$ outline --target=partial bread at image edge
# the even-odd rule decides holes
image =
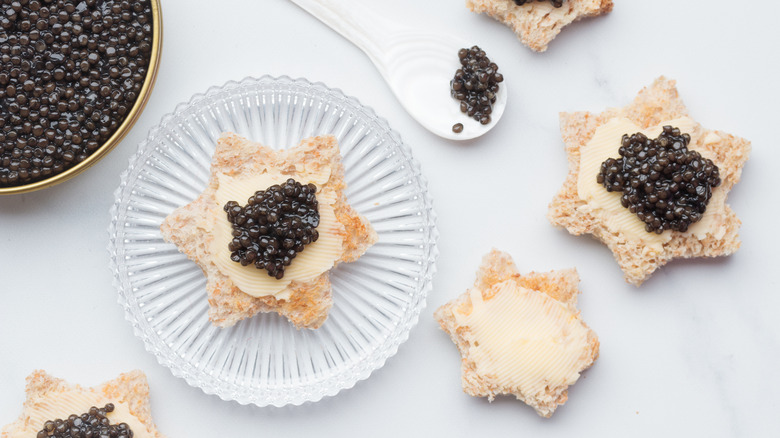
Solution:
[[[593,17],[609,13],[613,7],[612,0],[566,0],[561,8],[554,8],[546,1],[541,3],[533,0],[521,6],[516,5],[513,0],[466,0],[467,8],[476,13],[484,13],[501,22],[513,30],[522,43],[537,52],[543,52],[547,50],[547,46],[561,31],[566,25],[584,18]]]
[[[440,307],[434,312],[434,317],[456,345],[462,357],[461,366],[463,392],[478,397],[487,397],[491,401],[498,395],[513,395],[536,410],[540,416],[551,417],[558,406],[566,402],[568,398],[568,386],[549,388],[544,397],[533,398],[521,393],[518,389],[503,387],[497,384],[488,377],[480,375],[476,370],[476,364],[469,357],[469,349],[471,345],[466,338],[469,328],[458,325],[454,313],[455,309],[464,314],[471,312],[472,305],[468,291]],[[519,286],[546,294],[562,304],[578,317],[577,302],[579,278],[576,269],[561,270],[542,273],[533,272],[521,275],[511,257],[506,253],[494,249],[482,259],[473,288],[483,292],[483,298],[490,299],[484,293],[493,285],[511,279],[517,282]],[[598,357],[600,344],[595,332],[588,328],[588,347],[581,361],[581,371],[590,367]]]
[[[27,377],[26,391],[27,397],[23,412],[17,420],[3,428],[0,438],[6,438],[19,431],[24,430],[29,422],[29,418],[25,413],[30,409],[35,398],[42,395],[56,393],[71,390],[79,391],[84,390],[89,391],[93,390],[104,395],[109,399],[128,404],[130,413],[134,416],[147,428],[153,438],[165,438],[157,429],[151,417],[151,410],[149,400],[149,388],[146,376],[143,372],[136,370],[121,374],[117,378],[92,388],[83,388],[79,385],[69,384],[65,380],[54,377],[41,370],[36,370]]]

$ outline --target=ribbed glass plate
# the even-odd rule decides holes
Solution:
[[[371,109],[338,90],[300,79],[261,77],[214,87],[179,106],[152,129],[123,174],[111,212],[109,249],[114,280],[128,320],[151,353],[175,375],[208,393],[244,404],[280,406],[320,400],[365,379],[395,353],[417,321],[431,285],[437,255],[435,217],[419,166],[397,133]],[[285,319],[275,314],[260,314],[225,330],[213,327],[208,320],[205,280],[202,270],[161,237],[159,227],[163,219],[176,208],[192,201],[206,187],[210,162],[218,136],[227,130],[274,148],[289,148],[310,135],[333,134],[338,138],[345,168],[348,201],[374,225],[380,240],[357,262],[339,265],[331,273],[334,303],[327,321],[317,330],[297,330]]]

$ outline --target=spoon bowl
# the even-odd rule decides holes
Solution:
[[[423,31],[404,25],[401,19],[377,14],[362,2],[355,0],[291,0],[360,48],[372,61],[406,111],[425,128],[438,136],[453,140],[469,140],[480,136],[492,129],[502,116],[506,105],[507,89],[505,81],[500,84],[492,111],[490,123],[484,125],[460,111],[460,103],[450,95],[449,84],[460,64],[457,54],[459,49],[473,46],[458,37],[448,34]],[[455,133],[452,126],[457,123],[463,124],[463,132]]]

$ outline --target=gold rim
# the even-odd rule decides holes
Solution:
[[[74,177],[87,169],[99,161],[118,145],[131,129],[139,117],[150,97],[157,76],[162,46],[162,20],[160,0],[151,0],[152,12],[152,49],[149,66],[141,91],[129,114],[111,137],[99,148],[82,162],[63,172],[45,179],[29,184],[11,187],[0,187],[0,195],[26,193],[39,190],[53,186]]]

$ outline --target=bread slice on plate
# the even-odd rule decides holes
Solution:
[[[109,403],[114,405],[114,410],[106,415],[112,425],[126,423],[132,431],[135,438],[160,438],[164,437],[156,428],[152,420],[149,399],[149,388],[146,377],[142,372],[137,370],[121,374],[117,378],[92,388],[85,388],[54,377],[41,370],[36,370],[27,378],[26,395],[22,413],[16,421],[4,427],[0,434],[0,438],[34,438],[44,427],[45,422],[59,419],[67,421],[69,416],[87,414],[92,406],[102,408]]]
[[[555,7],[551,1],[530,0],[521,5],[517,5],[513,0],[466,0],[467,8],[476,13],[484,13],[508,26],[515,32],[522,43],[537,52],[544,52],[549,44],[560,32],[562,28],[575,21],[585,18],[599,16],[610,12],[613,7],[612,0],[564,0],[561,7]]]
[[[356,261],[377,239],[377,235],[366,218],[356,212],[346,201],[344,171],[336,139],[332,136],[312,137],[287,150],[275,150],[228,132],[220,138],[213,157],[208,185],[198,198],[173,212],[162,222],[161,231],[164,239],[177,245],[178,249],[199,265],[207,278],[209,318],[216,327],[227,327],[261,312],[276,312],[290,320],[296,327],[314,329],[322,325],[332,304],[329,270],[338,263]],[[265,271],[231,261],[227,246],[230,240],[230,226],[223,208],[228,199],[243,205],[255,191],[268,189],[269,184],[280,184],[290,177],[304,184],[312,183],[316,186],[321,218],[318,228],[320,239],[306,247],[292,262],[281,281],[269,276]]]
[[[600,113],[580,112],[560,114],[561,131],[568,158],[568,175],[562,187],[549,205],[548,218],[552,224],[566,229],[573,235],[590,234],[608,246],[625,275],[626,281],[637,286],[643,283],[654,271],[674,258],[712,257],[733,254],[740,246],[738,232],[741,222],[726,202],[729,190],[738,182],[751,148],[750,142],[742,138],[720,131],[706,129],[691,119],[673,80],[661,77],[639,92],[632,103],[622,108],[610,108]],[[645,224],[625,208],[620,208],[620,192],[600,193],[597,197],[610,195],[617,209],[596,204],[582,193],[584,185],[596,184],[595,175],[583,176],[601,163],[590,158],[597,135],[608,131],[610,126],[631,124],[633,129],[660,132],[662,125],[674,124],[690,135],[689,150],[696,151],[713,162],[719,169],[721,184],[712,189],[712,195],[701,220],[693,224],[684,232],[669,229],[660,234],[644,231]],[[617,132],[612,157],[617,158],[621,132]]]
[[[568,400],[568,387],[577,381],[582,371],[590,367],[599,355],[599,342],[595,333],[583,322],[577,309],[577,301],[579,277],[575,269],[521,275],[510,256],[494,249],[482,259],[474,286],[465,293],[436,310],[434,317],[457,346],[461,354],[462,384],[464,392],[473,396],[487,397],[491,401],[499,394],[513,395],[533,408],[540,416],[550,417],[557,407]]]

